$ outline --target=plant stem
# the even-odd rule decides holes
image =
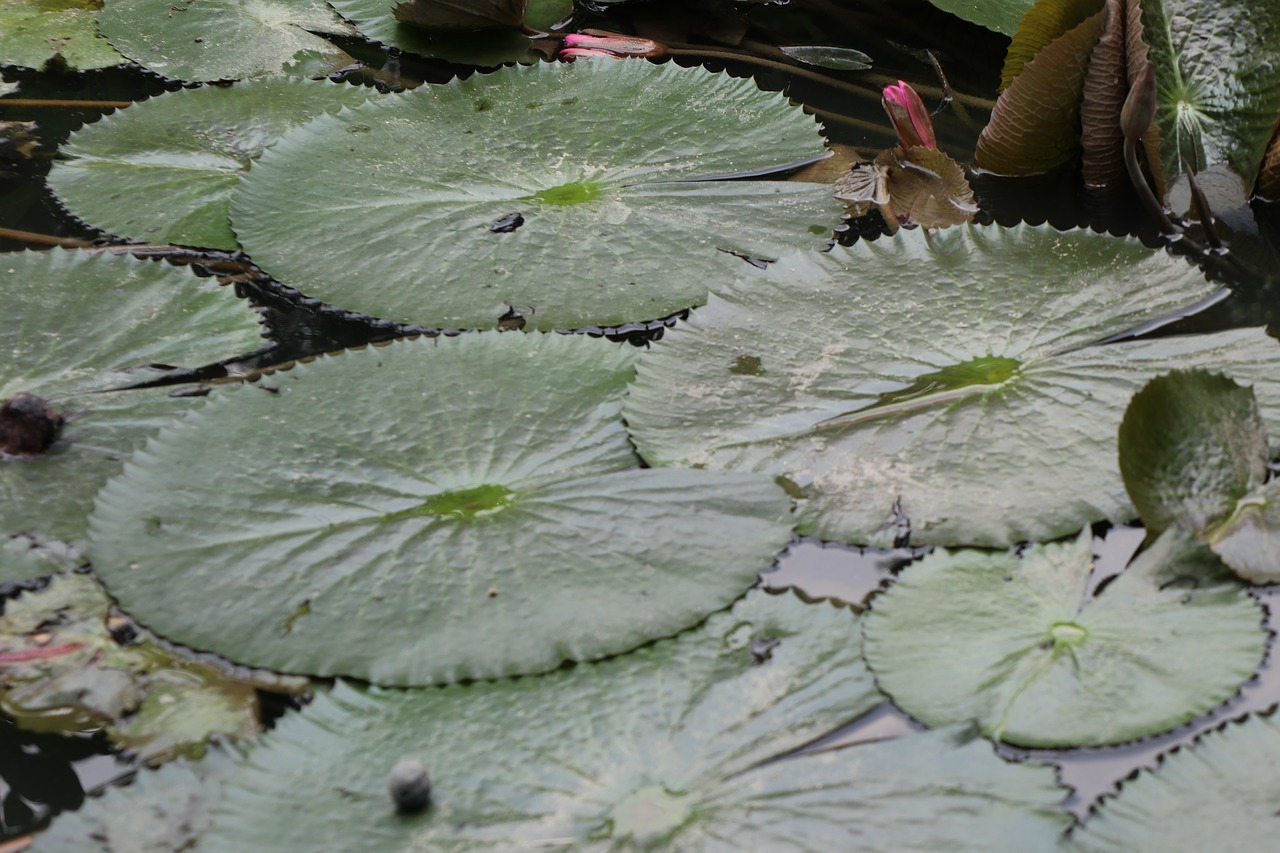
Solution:
[[[133,101],[108,101],[64,99],[36,99],[14,98],[0,98],[0,106],[78,108],[125,108],[132,105]]]

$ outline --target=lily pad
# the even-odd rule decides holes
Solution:
[[[864,70],[872,68],[873,64],[872,58],[861,51],[843,47],[811,45],[783,46],[779,48],[782,52],[803,64],[837,70]]]
[[[965,20],[1010,36],[1017,32],[1024,15],[1035,4],[1035,0],[928,0],[932,5]]]
[[[667,64],[586,61],[519,67],[375,100],[335,116],[323,116],[287,134],[260,159],[232,199],[232,224],[246,250],[272,275],[326,302],[382,318],[446,328],[490,327],[514,309],[535,329],[570,328],[653,320],[704,301],[708,287],[729,279],[743,263],[726,252],[768,259],[791,247],[822,244],[839,213],[827,187],[787,181],[696,180],[761,169],[823,153],[815,122],[779,95],[762,92],[750,81]]]
[[[375,91],[369,88],[284,78],[226,86],[208,86],[165,94],[109,115],[75,132],[48,176],[49,185],[75,216],[104,231],[133,239],[233,250],[239,248],[227,217],[231,192],[263,149],[286,131],[319,115],[363,102]]]
[[[446,61],[492,67],[530,58],[532,41],[520,31],[513,29],[491,29],[479,32],[431,32],[397,20],[392,14],[397,0],[331,0],[330,5],[343,17],[354,24],[365,37],[389,46],[425,57],[442,59]]]
[[[301,691],[307,684],[276,679],[269,685],[231,677],[212,664],[193,661],[166,650],[122,617],[110,615],[110,600],[93,577],[86,574],[59,574],[40,592],[28,592],[6,603],[0,622],[0,710],[24,727],[42,731],[74,732],[103,729],[112,741],[146,761],[166,760],[179,755],[200,757],[210,736],[250,739],[259,732],[257,687]]]
[[[242,747],[224,743],[212,748],[198,763],[179,758],[157,770],[143,767],[128,785],[111,787],[100,796],[88,798],[80,809],[60,815],[49,828],[37,834],[27,853],[160,853],[191,850],[211,825],[208,806],[220,798],[222,780],[232,772],[243,756]]]
[[[58,442],[40,459],[0,461],[0,535],[28,531],[74,541],[83,538],[94,493],[122,464],[122,458],[171,417],[185,410],[192,401],[168,397],[167,389],[98,393],[106,390],[161,377],[167,372],[153,365],[196,366],[253,349],[262,342],[256,316],[228,290],[179,268],[129,257],[52,250],[0,255],[0,289],[6,294],[6,321],[0,328],[0,400],[24,391],[42,397],[67,418]]]
[[[123,607],[161,635],[247,663],[284,671],[352,675],[382,683],[424,684],[543,671],[572,660],[602,657],[681,630],[740,595],[790,539],[789,499],[767,476],[639,469],[618,415],[635,355],[599,338],[494,334],[409,342],[332,357],[274,377],[277,395],[249,386],[217,395],[199,414],[163,432],[100,495],[91,527],[95,566]]]
[[[1276,802],[1280,797],[1280,775],[1275,770],[1280,757],[1280,726],[1272,715],[1254,716],[1241,723],[1228,725],[1199,739],[1193,748],[1180,748],[1163,756],[1159,767],[1124,782],[1119,797],[1107,799],[1089,818],[1084,827],[1075,829],[1066,851],[1166,850],[1264,850],[1273,845]]]
[[[31,534],[16,534],[0,541],[0,586],[30,580],[57,572],[73,570],[87,564],[87,560],[76,546],[57,540],[45,541]]]
[[[1131,400],[1119,432],[1120,467],[1127,489],[1147,529],[1155,535],[1172,525],[1198,534],[1231,513],[1239,499],[1265,480],[1270,456],[1266,426],[1262,422],[1253,393],[1224,376],[1201,371],[1176,371],[1152,380]]]
[[[1280,78],[1273,71],[1280,62],[1280,5],[1264,0],[1143,0],[1143,25],[1157,84],[1157,122],[1161,138],[1160,153],[1166,180],[1183,171],[1183,164],[1198,173],[1212,165],[1226,161],[1244,180],[1247,187],[1253,184],[1280,111]]]
[[[267,848],[280,851],[561,850],[817,851],[842,849],[855,837],[859,850],[982,850],[1014,837],[1022,850],[1052,850],[1069,818],[1053,804],[1063,796],[1048,767],[1004,764],[983,741],[950,730],[772,761],[881,702],[858,655],[857,621],[847,610],[757,592],[696,630],[611,661],[561,671],[539,678],[404,692],[339,686],[281,723],[240,768],[221,783],[221,797],[210,806],[214,827],[199,841],[202,852]],[[423,761],[432,781],[432,806],[417,814],[396,814],[387,795],[387,772],[405,756]],[[109,825],[129,822],[134,812],[115,805],[111,796],[89,806]]]
[[[168,77],[193,81],[226,80],[335,69],[351,62],[349,56],[315,32],[354,36],[357,31],[339,18],[323,0],[193,0],[170,3],[163,0],[107,0],[97,19],[101,32],[118,51],[151,70]]]
[[[41,69],[50,59],[61,56],[72,69],[84,70],[123,64],[126,60],[107,41],[98,35],[95,24],[95,16],[102,5],[102,0],[43,0],[37,3],[30,0],[0,0],[0,62]]]
[[[1280,480],[1273,480],[1265,485],[1254,489],[1239,500],[1232,512],[1214,529],[1207,532],[1204,538],[1228,567],[1240,577],[1252,583],[1269,584],[1280,582]]]
[[[1210,551],[1181,530],[1169,530],[1092,600],[1087,593],[1092,561],[1090,532],[1086,527],[1073,542],[1032,546],[1021,557],[1007,553],[938,551],[904,570],[890,590],[876,598],[865,620],[866,658],[880,685],[906,713],[931,726],[975,720],[990,737],[1025,746],[1061,747],[1120,743],[1169,730],[1209,710],[1234,694],[1264,660],[1268,639],[1262,606],[1225,572]]]
[[[892,545],[905,514],[912,543],[1006,545],[1065,536],[1094,520],[1125,521],[1135,516],[1116,466],[1116,434],[1126,403],[1148,378],[1177,366],[1210,364],[1254,385],[1263,412],[1280,416],[1280,387],[1272,377],[1277,344],[1258,329],[1089,347],[1085,345],[1182,307],[1207,290],[1201,275],[1181,262],[1132,242],[1084,231],[1061,233],[1049,228],[981,229],[963,225],[934,235],[914,232],[827,253],[796,253],[757,273],[745,270],[739,285],[695,311],[689,323],[670,331],[643,357],[624,411],[637,448],[649,464],[752,470],[787,476],[804,492],[798,508],[800,532],[858,544]],[[733,371],[741,358],[758,359],[757,371]]]

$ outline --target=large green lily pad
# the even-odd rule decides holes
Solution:
[[[123,458],[164,422],[189,407],[192,401],[168,396],[169,389],[97,393],[166,375],[153,365],[194,367],[251,350],[261,343],[259,323],[246,304],[210,280],[200,280],[186,270],[135,258],[53,250],[0,255],[0,291],[5,292],[5,321],[0,327],[0,401],[20,392],[38,394],[69,419],[58,442],[40,459],[0,461],[0,535],[29,531],[69,540],[82,539],[94,494],[107,478],[120,470]]]
[[[274,679],[271,683],[233,677],[215,665],[186,658],[157,644],[154,638],[133,628],[112,630],[109,599],[91,574],[58,574],[45,589],[6,602],[0,621],[0,710],[24,727],[42,731],[77,732],[103,730],[116,745],[147,761],[165,760],[180,755],[199,757],[212,736],[250,739],[259,733],[258,687],[295,692],[306,689],[306,681]]]
[[[266,146],[289,129],[319,115],[363,102],[374,89],[282,77],[230,86],[209,86],[169,93],[106,116],[74,133],[48,176],[49,185],[75,215],[97,228],[131,239],[225,249],[239,248],[230,226],[228,208],[232,190]]]
[[[891,589],[875,599],[865,620],[866,658],[880,685],[900,707],[929,726],[975,720],[990,737],[1025,746],[1081,746],[1124,742],[1168,730],[1220,704],[1248,680],[1265,657],[1268,637],[1261,605],[1227,574],[1209,550],[1182,531],[1169,530],[1096,596],[1090,599],[1091,535],[1087,528],[1072,542],[1034,546],[1022,555],[973,551],[937,552],[905,570]]]
[[[71,68],[83,70],[117,65],[127,61],[96,32],[95,15],[102,4],[101,0],[0,0],[0,62],[37,68],[41,68],[51,59],[61,56]]]
[[[859,850],[982,850],[1014,837],[1022,850],[1051,850],[1068,818],[1053,805],[1062,795],[1048,767],[1005,764],[983,742],[948,731],[771,761],[871,709],[881,700],[858,656],[857,619],[847,610],[757,592],[696,630],[605,663],[579,666],[538,678],[413,691],[359,690],[343,684],[284,721],[238,771],[224,776],[200,850],[270,849],[283,851],[566,850],[827,851],[856,845]],[[404,757],[423,761],[432,780],[432,807],[419,814],[396,814],[385,788],[389,770]],[[135,809],[113,794],[92,807],[108,827],[132,821]]]
[[[1280,111],[1280,78],[1274,70],[1280,63],[1280,5],[1267,0],[1143,0],[1143,30],[1155,68],[1157,87],[1157,122],[1161,139],[1160,153],[1166,180],[1183,171],[1185,165],[1197,172],[1226,161],[1243,179],[1246,186],[1252,186]]]
[[[372,101],[335,116],[323,116],[287,134],[259,160],[232,199],[232,225],[248,253],[278,279],[324,301],[378,317],[444,328],[492,327],[514,308],[533,329],[571,328],[651,320],[703,302],[708,288],[730,279],[743,262],[725,251],[769,259],[794,246],[821,246],[840,210],[826,185],[779,181],[689,181],[800,160],[823,152],[815,122],[779,95],[761,92],[752,82],[694,69],[635,61],[585,61],[518,67]]]
[[[1064,536],[1095,520],[1125,521],[1135,516],[1116,466],[1116,432],[1129,397],[1151,377],[1172,367],[1210,364],[1254,385],[1262,411],[1280,416],[1280,387],[1273,378],[1277,344],[1259,329],[1097,346],[1084,346],[1182,306],[1209,290],[1199,273],[1176,259],[1106,235],[1021,226],[1014,229],[954,228],[937,235],[916,232],[832,252],[792,254],[758,275],[745,271],[739,284],[694,313],[689,323],[666,334],[642,359],[625,411],[639,453],[651,464],[754,470],[787,476],[800,488],[800,532],[859,544],[891,545],[908,517],[912,543],[1002,545]]]
[[[1072,837],[1066,851],[1169,850],[1266,850],[1275,843],[1276,800],[1280,798],[1280,727],[1273,716],[1254,716],[1242,723],[1229,725],[1199,739],[1193,746],[1180,748],[1163,756],[1159,767],[1124,782],[1119,796],[1107,800]]]
[[[426,684],[548,670],[564,661],[601,657],[677,632],[739,596],[790,539],[788,499],[770,479],[761,475],[639,470],[618,415],[634,353],[599,338],[494,334],[414,341],[340,355],[272,377],[277,395],[249,386],[216,395],[202,411],[161,434],[100,494],[91,527],[95,566],[124,608],[163,636],[247,663],[285,671],[353,675],[381,683]]]
[[[107,0],[97,19],[100,30],[117,50],[153,71],[173,78],[195,81],[225,80],[335,69],[351,61],[345,53],[313,31],[352,36],[358,34],[322,0],[192,0],[175,4],[164,0]]]

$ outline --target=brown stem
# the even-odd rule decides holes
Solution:
[[[200,265],[216,272],[235,273],[253,272],[254,267],[250,263],[229,258],[210,257],[209,253],[198,250],[171,244],[127,244],[100,246],[84,240],[60,237],[4,227],[0,227],[0,237],[28,243],[71,249],[81,249],[87,254],[97,254],[132,255],[138,257],[161,257],[181,263],[192,263]]]
[[[93,246],[92,242],[70,238],[65,238],[17,229],[0,227],[0,238],[3,238],[40,245],[56,246],[66,248],[80,248]]]
[[[132,105],[133,101],[112,101],[61,99],[0,98],[0,106],[81,108],[124,108]]]
[[[1124,159],[1131,182],[1148,213],[1158,224],[1162,233],[1169,237],[1181,236],[1181,232],[1171,221],[1156,198],[1138,162],[1137,155],[1137,137],[1126,136],[1124,143]]]

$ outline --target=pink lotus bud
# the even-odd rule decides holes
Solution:
[[[563,42],[565,47],[561,49],[559,56],[569,58],[587,56],[608,56],[613,58],[634,57],[662,57],[666,52],[662,45],[650,39],[626,36],[605,36],[585,34],[570,34],[565,36]]]
[[[882,103],[895,128],[900,144],[903,148],[920,147],[936,150],[936,139],[930,116],[922,100],[912,87],[900,79],[897,84],[886,86],[883,91]]]

